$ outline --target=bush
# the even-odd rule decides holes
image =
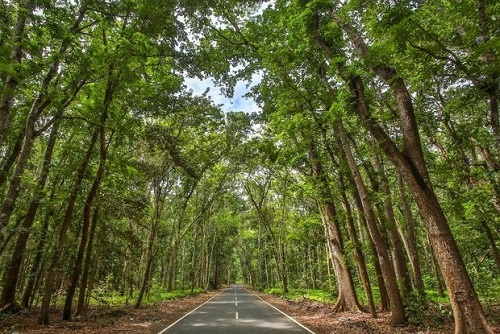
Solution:
[[[427,310],[428,310],[426,296],[420,296],[417,291],[413,291],[408,297],[405,302],[405,312],[407,316],[409,324],[417,326],[421,326],[425,324]]]

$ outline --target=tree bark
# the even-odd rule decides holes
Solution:
[[[24,133],[22,130],[18,135],[18,136],[15,143],[12,148],[12,150],[9,155],[8,158],[4,159],[5,161],[1,169],[0,174],[0,187],[2,187],[7,180],[8,180],[11,169],[18,157],[21,151],[22,145],[23,143]]]
[[[48,176],[59,127],[59,120],[53,124],[47,145],[42,166],[37,184],[35,188],[34,195],[23,221],[21,231],[18,236],[11,259],[4,275],[2,293],[0,297],[0,310],[4,310],[9,309],[8,304],[13,305],[16,309],[20,308],[15,306],[17,303],[15,294],[24,253],[29,236],[29,232],[33,224],[41,199],[43,190],[45,186]]]
[[[154,213],[148,243],[148,247],[146,257],[146,267],[142,284],[137,300],[135,304],[135,308],[140,308],[142,303],[143,298],[146,290],[150,284],[150,280],[153,262],[155,253],[154,251],[154,247],[158,231],[158,227],[161,211],[162,203],[159,203],[164,200],[163,193],[160,180],[156,180],[154,186]]]
[[[436,256],[432,250],[432,247],[430,241],[428,233],[427,236],[427,242],[430,248],[430,257],[433,271],[436,281],[436,287],[440,296],[444,298],[445,295],[442,282],[442,277],[439,266],[437,262]]]
[[[495,262],[497,269],[497,270],[500,274],[500,254],[497,246],[492,232],[489,226],[486,222],[487,221],[482,221],[481,225],[484,231],[485,231],[486,237],[490,246],[493,258]]]
[[[48,105],[48,101],[44,100],[42,96],[38,96],[31,108],[25,129],[23,143],[20,154],[19,154],[14,172],[10,179],[7,192],[0,209],[0,241],[4,238],[5,232],[8,225],[17,200],[21,185],[22,175],[27,165],[29,159],[36,135],[35,124],[40,114]]]
[[[97,270],[100,257],[100,252],[102,251],[102,247],[96,247],[95,253],[92,258],[91,252],[86,252],[90,255],[89,262],[90,260],[89,271],[89,278],[87,281],[87,289],[84,302],[85,308],[86,310],[89,305],[91,295],[95,281],[95,277]],[[106,235],[105,236],[106,230],[105,228],[100,228],[99,231],[96,243],[97,245],[102,244],[105,239]],[[100,217],[96,216],[95,218],[96,220]]]
[[[347,228],[351,243],[354,245],[354,257],[358,267],[358,271],[361,279],[367,300],[370,312],[373,318],[377,318],[377,315],[370,281],[368,271],[366,264],[365,259],[356,230],[354,223],[351,206],[347,197],[346,192],[346,188],[343,176],[339,177],[339,182],[343,206],[346,213]]]
[[[373,240],[369,234],[367,239],[369,243],[371,251],[374,257],[373,261],[373,265],[376,273],[377,283],[379,289],[380,299],[380,308],[383,310],[389,310],[390,306],[386,285],[384,280],[380,263],[377,249]],[[360,195],[357,188],[354,179],[350,173],[347,177],[351,185],[352,195],[356,208],[359,213],[359,219],[364,229],[369,233],[368,224],[365,217],[363,213],[363,206]]]
[[[403,136],[403,148],[401,152],[392,140],[385,132],[371,115],[364,94],[364,84],[359,76],[349,77],[349,84],[354,100],[358,115],[389,158],[402,174],[412,193],[422,216],[426,224],[432,248],[438,260],[449,294],[455,318],[455,333],[492,333],[463,261],[444,214],[430,182],[422,151],[411,98],[402,79],[397,77],[393,69],[382,67],[377,70],[382,78],[391,84],[400,113],[400,123]]]
[[[67,233],[69,226],[71,222],[76,201],[87,167],[90,161],[93,150],[99,136],[99,129],[96,129],[91,138],[86,152],[81,164],[76,173],[74,182],[70,191],[65,214],[61,226],[58,238],[47,277],[45,282],[43,298],[38,321],[40,325],[49,325],[49,310],[53,292],[56,281],[57,274],[64,245],[66,241]]]
[[[116,81],[113,75],[113,64],[108,67],[108,78],[102,108],[100,119],[100,127],[98,131],[98,135],[100,139],[99,160],[99,165],[91,188],[84,204],[82,232],[76,260],[71,277],[70,285],[68,286],[65,303],[63,311],[63,320],[71,320],[73,299],[81,272],[83,260],[87,243],[89,229],[91,222],[91,208],[100,186],[102,180],[104,176],[106,160],[109,147],[113,135],[111,135],[110,141],[106,144],[106,138],[105,127],[116,86]]]
[[[376,219],[373,210],[369,195],[353,156],[347,140],[347,136],[341,120],[337,120],[336,129],[338,133],[346,159],[359,192],[363,207],[363,211],[365,215],[369,231],[377,250],[379,260],[387,290],[390,302],[391,314],[391,322],[394,324],[405,324],[406,318],[402,301],[393,266],[379,230],[376,224]]]
[[[333,196],[329,187],[329,183],[318,155],[314,142],[310,140],[308,153],[311,164],[314,182],[318,190],[318,203],[327,235],[326,236],[330,251],[330,257],[337,281],[338,291],[338,298],[334,310],[340,312],[344,311],[359,312],[364,311],[359,303],[356,293],[351,273],[347,265],[344,252],[344,246],[335,205],[333,201]]]
[[[51,219],[55,213],[53,208],[49,208],[42,221],[42,225],[40,229],[41,233],[39,240],[35,249],[35,257],[30,267],[30,271],[28,275],[28,281],[25,290],[23,294],[21,305],[28,309],[30,308],[33,300],[33,291],[35,291],[38,284],[39,279],[38,271],[42,272],[44,268],[40,268],[44,251],[44,247],[47,243],[47,238],[49,231],[49,224]],[[61,186],[65,179],[61,180],[56,179],[50,187],[51,191],[50,195],[48,198],[48,203],[52,202],[56,193],[56,189]]]
[[[100,131],[101,140],[100,159],[98,169],[91,188],[86,199],[84,206],[82,233],[80,243],[71,278],[70,284],[67,290],[65,303],[63,311],[63,320],[71,320],[73,299],[81,272],[85,253],[85,249],[87,245],[89,237],[89,229],[91,225],[91,210],[93,202],[96,196],[102,180],[104,176],[106,159],[109,143],[106,146],[105,137],[104,124],[102,124]]]
[[[392,195],[388,178],[387,178],[383,164],[379,157],[375,154],[373,158],[374,166],[380,177],[380,181],[382,186],[382,190],[384,194],[383,204],[385,216],[387,220],[390,240],[392,248],[392,253],[395,265],[396,274],[400,283],[400,285],[403,289],[403,296],[406,298],[411,291],[411,283],[405,256],[404,257],[405,252],[402,241],[397,229],[397,224],[394,213]]]
[[[376,270],[379,290],[380,291],[381,305],[382,310],[387,310],[390,306],[387,287],[383,276],[381,264],[379,260],[380,256],[374,241],[370,235],[369,240],[373,255],[375,256],[374,266]],[[311,15],[312,22],[308,28],[311,36],[322,52],[329,56],[332,54],[332,46],[327,42],[323,40],[319,33],[319,13],[315,12]],[[362,197],[357,187],[357,184],[354,179],[352,171],[351,169],[349,175],[349,180],[353,187],[353,195],[356,206],[361,216],[360,219],[363,224],[365,229],[369,230],[368,226],[367,217],[363,216],[363,214],[365,207],[362,202]],[[336,93],[330,88],[330,92],[334,98],[332,93]],[[341,151],[345,158],[346,153],[342,150]],[[343,144],[337,139],[340,147]],[[339,68],[339,72],[341,72],[342,68]],[[324,82],[328,85],[328,82]]]
[[[342,202],[346,215],[347,229],[350,240],[354,247],[353,251],[355,260],[357,264],[359,273],[363,286],[371,315],[375,318],[377,317],[371,286],[365,260],[354,224],[351,207],[346,195],[346,189],[343,177],[345,168],[336,159],[332,146],[327,137],[327,132],[323,123],[316,114],[317,113],[311,112],[316,124],[320,131],[321,131],[323,142],[331,162],[334,166],[340,170],[338,180],[340,187]],[[382,305],[384,305],[386,300],[385,285],[382,284],[380,288]],[[378,265],[378,261],[375,261],[377,274],[380,272],[380,266]],[[339,148],[342,146],[337,136],[335,139]],[[342,154],[342,150],[340,148],[341,156],[345,159],[345,154]],[[370,237],[370,244],[373,249],[373,242]],[[321,78],[326,82],[326,78]]]
[[[86,295],[90,271],[90,267],[92,259],[92,254],[95,232],[97,227],[99,216],[99,206],[97,206],[94,211],[93,217],[88,240],[88,244],[86,248],[86,252],[83,267],[82,276],[80,281],[77,308],[74,315],[77,316],[86,316],[86,308],[87,304],[85,303],[86,299]]]
[[[412,268],[413,276],[413,280],[416,288],[420,296],[425,296],[425,288],[422,277],[420,262],[418,253],[417,242],[413,217],[406,193],[401,175],[398,172],[397,177],[399,192],[401,198],[403,215],[406,222],[406,227],[407,235],[405,245],[407,245],[407,251],[409,258],[410,264]],[[404,239],[404,234],[402,232],[403,236]]]

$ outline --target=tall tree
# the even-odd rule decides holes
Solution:
[[[331,254],[332,262],[338,286],[338,298],[335,306],[335,310],[342,311],[361,311],[362,309],[358,301],[350,268],[348,267],[345,255],[343,238],[341,234],[340,224],[336,207],[333,201],[333,195],[330,190],[327,175],[326,175],[313,142],[309,139],[310,143],[309,154],[309,158],[311,161],[312,173],[319,191],[318,205],[323,206],[319,209],[322,214],[327,234],[328,243]]]
[[[21,266],[29,236],[29,231],[34,221],[41,199],[42,195],[48,176],[49,170],[58,133],[60,120],[56,120],[52,127],[49,139],[44,156],[44,161],[41,169],[34,196],[30,203],[29,207],[22,224],[22,230],[19,234],[16,243],[11,259],[4,273],[2,295],[0,298],[0,306],[3,312],[15,311],[22,308],[17,302],[15,295]]]
[[[389,86],[393,93],[399,113],[398,118],[403,136],[403,146],[401,150],[372,115],[365,93],[365,85],[360,75],[344,74],[342,68],[340,74],[344,76],[354,97],[357,114],[389,158],[401,172],[414,196],[421,213],[427,225],[432,246],[441,267],[446,284],[449,291],[455,318],[455,329],[456,333],[467,332],[490,333],[491,331],[487,322],[462,258],[452,234],[446,218],[434,191],[431,182],[421,146],[421,142],[411,96],[403,79],[399,77],[396,70],[386,63],[377,62],[369,65],[369,69]],[[352,23],[345,21],[336,21],[349,37],[351,42],[361,57],[367,60],[370,56],[370,49]],[[332,56],[332,48],[317,32],[313,30],[314,37],[320,47],[328,56]]]

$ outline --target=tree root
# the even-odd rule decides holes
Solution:
[[[3,305],[0,309],[0,314],[16,314],[18,313],[26,310],[26,308],[16,301],[14,301],[14,302]]]
[[[347,307],[347,304],[343,298],[339,298],[336,303],[333,307],[332,312],[336,313],[345,312],[347,312],[368,313],[368,310],[366,309],[358,303],[357,304],[355,309],[352,309],[352,307]]]

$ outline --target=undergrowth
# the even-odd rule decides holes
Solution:
[[[263,293],[264,292],[276,296],[284,298],[295,301],[301,301],[306,299],[309,300],[317,301],[329,303],[334,301],[334,297],[332,293],[323,290],[301,289],[289,289],[288,293],[284,293],[283,289],[279,288],[268,288],[270,289],[264,289]]]

